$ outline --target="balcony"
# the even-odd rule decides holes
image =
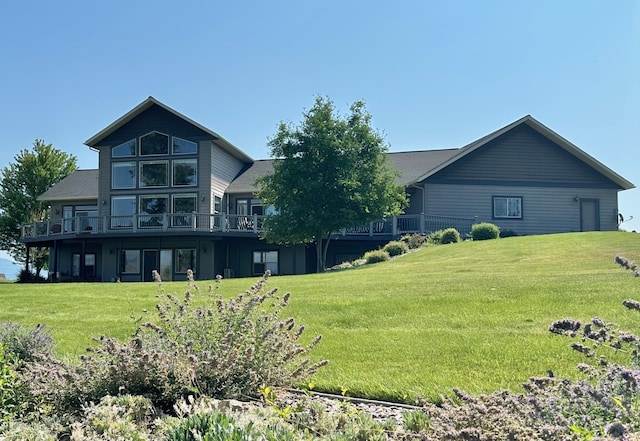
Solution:
[[[22,226],[22,239],[27,242],[76,237],[85,237],[89,235],[125,236],[139,233],[184,232],[213,233],[217,235],[260,235],[265,216],[259,215],[248,216],[216,214],[181,213],[177,214],[142,215],[91,217],[84,216],[26,224]],[[478,219],[417,214],[394,216],[388,219],[369,223],[365,225],[341,230],[335,233],[336,236],[363,238],[370,237],[389,238],[412,233],[424,234],[450,227],[456,228],[462,236],[469,234],[473,225]]]

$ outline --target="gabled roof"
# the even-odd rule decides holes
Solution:
[[[38,197],[38,200],[51,202],[94,199],[98,198],[98,169],[90,169],[88,170],[77,170],[66,177]]]
[[[196,122],[159,101],[151,96],[140,104],[92,137],[85,141],[85,145],[93,148],[98,146],[102,140],[117,130],[154,105],[158,106],[199,129],[210,135],[216,142],[219,145],[235,157],[246,162],[251,162],[253,159],[215,132]]]
[[[472,152],[481,148],[493,140],[506,133],[518,126],[525,124],[569,153],[594,169],[618,185],[624,190],[635,188],[633,184],[561,136],[535,119],[531,115],[527,115],[522,118],[473,142],[464,147],[458,149],[457,154],[447,159],[437,166],[427,171],[418,177],[413,183],[419,182],[426,179]]]

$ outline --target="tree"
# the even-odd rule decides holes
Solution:
[[[324,270],[330,235],[344,228],[359,226],[401,212],[407,204],[407,197],[403,187],[395,184],[397,173],[386,160],[387,145],[382,135],[370,126],[371,118],[362,101],[357,101],[350,106],[350,114],[343,118],[336,111],[333,103],[329,98],[317,97],[312,108],[303,114],[303,120],[298,126],[288,123],[281,122],[275,135],[268,142],[274,163],[273,173],[259,178],[257,182],[260,188],[258,196],[264,204],[274,206],[276,214],[266,216],[263,226],[263,238],[271,242],[289,244],[316,243],[317,272]]]
[[[27,270],[29,262],[26,262],[26,245],[20,242],[22,224],[44,221],[49,218],[49,206],[47,202],[38,200],[39,196],[72,172],[77,168],[76,157],[56,149],[50,144],[45,144],[43,140],[35,139],[32,150],[24,149],[14,158],[14,162],[1,170],[2,180],[0,184],[0,249],[8,251],[16,261],[26,264]],[[37,247],[30,255],[38,276],[42,268],[46,265],[48,252],[47,248]]]

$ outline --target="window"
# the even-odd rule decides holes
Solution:
[[[493,196],[493,217],[497,218],[522,219],[522,197],[502,196]]]
[[[85,276],[86,278],[90,278],[95,277],[96,273],[96,255],[94,254],[85,254],[85,266],[84,270]]]
[[[182,194],[172,196],[172,214],[173,212],[172,221],[172,226],[178,227],[183,226],[192,227],[192,219],[193,213],[197,211],[197,195],[193,194]],[[184,215],[180,215],[181,213],[185,213]]]
[[[72,255],[72,268],[71,273],[72,277],[79,277],[80,275],[80,254],[76,253],[75,253],[73,254]]]
[[[140,156],[157,155],[167,155],[169,152],[169,136],[158,132],[152,132],[140,138]]]
[[[216,228],[220,228],[221,226],[221,218],[219,215],[223,214],[222,213],[222,198],[219,196],[214,196],[213,214],[218,216],[214,216],[214,220],[213,220],[215,229]]]
[[[249,214],[249,201],[246,199],[240,199],[236,201],[236,214],[239,215],[245,215],[245,216]]]
[[[121,257],[121,272],[124,274],[140,274],[140,250],[123,250]]]
[[[197,185],[197,159],[189,159],[187,160],[175,160],[172,162],[173,172],[172,174],[173,178],[172,186],[193,186]]]
[[[253,275],[261,275],[268,270],[274,275],[278,274],[278,251],[253,251]]]
[[[149,187],[168,187],[168,161],[161,161],[159,162],[140,162],[140,188]]]
[[[97,206],[91,205],[86,206],[75,206],[75,217],[77,218],[78,226],[80,231],[98,231],[98,223]]]
[[[175,273],[186,273],[190,269],[195,272],[195,261],[196,249],[175,249]]]
[[[168,281],[172,280],[172,259],[173,251],[169,249],[162,249],[160,252],[160,273],[162,281]]]
[[[117,157],[132,157],[136,155],[136,140],[134,139],[112,148],[112,157],[116,158]]]
[[[157,227],[162,227],[164,224],[164,214],[167,213],[168,201],[168,195],[146,195],[139,198],[139,227],[142,228],[148,227],[152,228]]]
[[[183,139],[175,137],[173,137],[173,154],[193,154],[197,153],[198,146],[197,143]]]
[[[129,228],[133,227],[133,216],[136,212],[136,200],[135,196],[113,196],[111,200],[111,228]]]
[[[114,162],[112,165],[112,189],[127,189],[136,187],[136,162]]]

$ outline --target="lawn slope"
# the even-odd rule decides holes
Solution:
[[[356,269],[312,275],[271,277],[269,285],[293,293],[288,312],[307,327],[307,339],[321,333],[324,339],[314,354],[332,362],[314,378],[317,389],[336,391],[347,388],[350,395],[411,400],[419,396],[433,400],[457,387],[473,393],[489,392],[505,388],[516,389],[530,376],[544,375],[551,369],[558,375],[576,377],[575,365],[583,359],[568,348],[569,340],[551,334],[546,330],[554,320],[569,317],[586,320],[596,315],[638,332],[639,317],[620,306],[623,299],[631,297],[640,299],[640,281],[612,263],[616,253],[640,261],[640,234],[616,232],[595,232],[523,237],[424,248],[389,262],[366,266]],[[125,284],[78,284],[32,285],[0,284],[0,320],[20,321],[26,324],[45,323],[52,331],[60,354],[75,356],[91,343],[91,337],[106,334],[124,338],[134,330],[138,320],[149,320],[142,311],[153,310],[159,290],[181,294],[187,287],[186,282],[165,282],[161,288],[151,283]],[[222,280],[219,292],[227,297],[244,291],[254,279]],[[198,282],[201,291],[206,291],[210,282]]]

